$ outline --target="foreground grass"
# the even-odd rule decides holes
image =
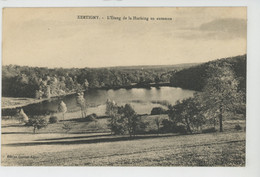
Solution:
[[[2,97],[1,99],[2,105],[2,109],[5,108],[14,108],[28,105],[29,104],[37,103],[43,101],[43,100],[36,99],[32,98],[22,98],[6,97]],[[45,98],[44,100],[46,100]]]
[[[114,136],[109,133],[107,127],[101,127],[106,124],[107,119],[102,119],[95,123],[91,122],[74,122],[75,129],[68,134],[64,133],[61,129],[58,129],[60,123],[51,125],[47,129],[43,129],[35,135],[31,133],[31,128],[22,127],[18,125],[15,127],[11,125],[2,126],[2,165],[5,166],[245,166],[245,131],[235,131],[232,129],[228,129],[223,133],[198,134],[190,135],[166,134],[154,135],[156,134],[140,135],[131,140],[128,136]],[[234,121],[225,123],[233,127]],[[94,124],[102,126],[96,129]],[[52,129],[53,133],[47,133]],[[156,117],[145,117],[152,119]],[[92,129],[92,133],[87,132]],[[99,132],[94,131],[99,130]]]

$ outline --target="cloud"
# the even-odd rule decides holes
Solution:
[[[247,33],[247,22],[245,19],[227,18],[225,19],[216,19],[212,21],[205,23],[201,24],[199,27],[195,28],[186,29],[178,33],[178,37],[185,39],[194,39],[215,40],[223,40],[236,39],[241,38],[246,39]]]

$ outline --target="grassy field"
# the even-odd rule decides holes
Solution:
[[[36,99],[32,98],[20,98],[6,97],[2,97],[1,100],[2,105],[2,109],[5,108],[14,108],[28,105],[29,104],[37,103],[43,101],[43,100]]]
[[[245,121],[239,120],[231,120],[224,122],[225,132],[221,133],[195,134],[191,135],[167,134],[153,134],[139,135],[132,139],[125,135],[116,136],[111,134],[107,126],[107,119],[99,119],[95,122],[82,121],[81,119],[72,119],[49,125],[34,135],[31,127],[25,127],[15,120],[6,120],[2,121],[2,152],[1,157],[3,166],[245,166],[245,133],[244,129],[240,131],[233,130],[235,125],[240,124],[243,128],[245,125]],[[143,116],[143,120],[148,123],[148,130],[157,130],[153,120],[158,116]],[[72,126],[72,130],[67,134],[62,128],[63,122],[70,122]],[[162,120],[166,115],[159,116]]]

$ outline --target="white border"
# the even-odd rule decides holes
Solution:
[[[156,0],[94,0],[41,0],[0,0],[0,8],[1,25],[2,23],[2,8],[5,7],[105,7],[163,7],[200,6],[247,6],[248,18],[247,61],[247,123],[246,156],[246,167],[161,167],[0,167],[0,176],[6,177],[9,176],[43,177],[48,176],[60,176],[64,177],[75,176],[97,176],[101,177],[132,176],[150,176],[148,177],[170,176],[195,177],[193,176],[204,177],[259,177],[260,175],[260,111],[259,103],[260,99],[260,71],[260,0],[166,0],[162,1]],[[2,42],[2,34],[0,38]]]

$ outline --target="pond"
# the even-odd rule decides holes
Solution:
[[[103,89],[87,90],[84,94],[87,104],[87,114],[95,113],[100,116],[105,115],[105,104],[107,99],[113,100],[119,105],[123,105],[127,103],[131,104],[135,110],[139,114],[150,114],[153,107],[160,107],[167,108],[167,104],[175,104],[177,100],[188,98],[193,96],[194,91],[190,90],[181,89],[176,87],[163,86],[161,87],[142,88],[120,89],[111,89],[107,90]],[[58,106],[61,100],[67,105],[68,112],[75,112],[80,110],[76,103],[76,94],[53,98],[51,100],[40,102],[42,103],[33,104],[23,107],[25,113],[29,115],[36,114],[44,114],[50,112],[57,112]]]

